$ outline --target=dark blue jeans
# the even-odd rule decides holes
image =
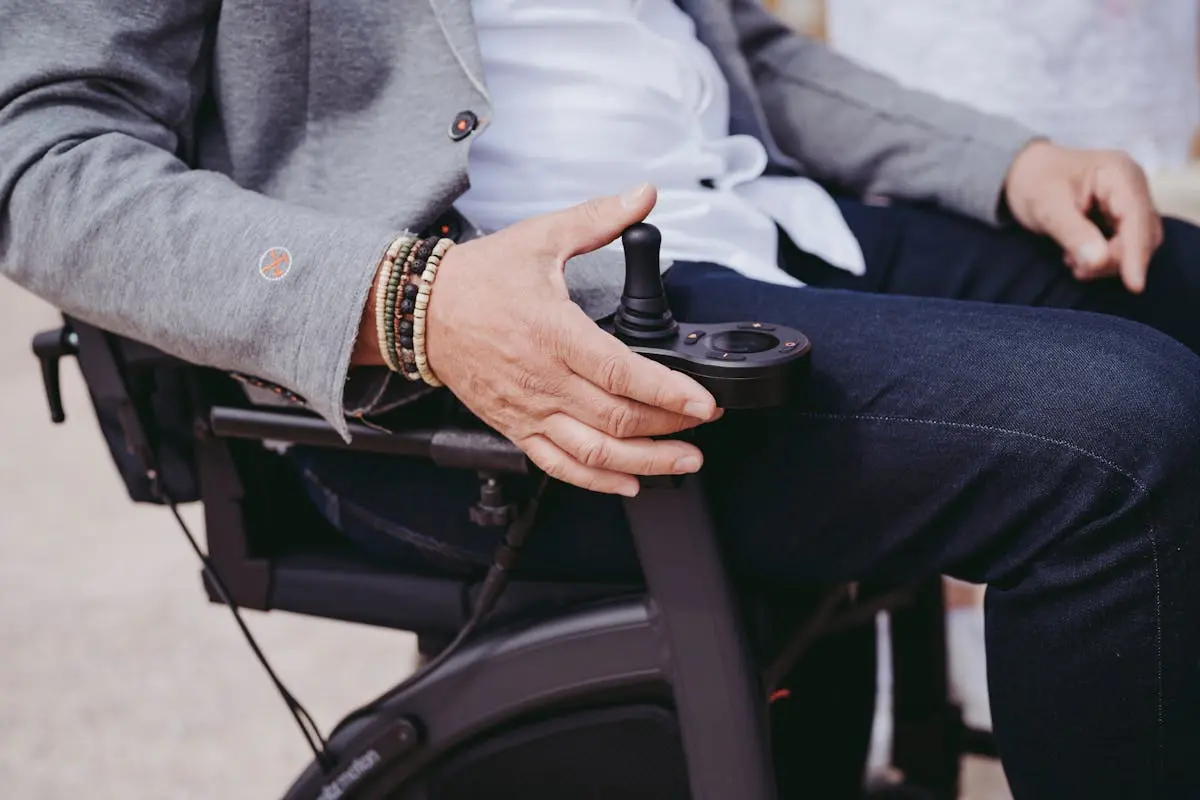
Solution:
[[[1200,299],[1200,229],[1170,220],[1144,296],[1131,297],[1113,282],[1085,285],[1072,280],[1055,245],[1016,230],[996,231],[928,209],[843,202],[844,212],[866,251],[868,274],[856,279],[786,245],[781,261],[813,288],[792,289],[757,283],[715,265],[680,264],[667,275],[668,292],[677,317],[696,322],[767,319],[799,327],[814,340],[814,372],[809,395],[792,407],[767,413],[730,414],[700,434],[713,506],[740,575],[784,586],[862,579],[911,580],[943,573],[986,584],[989,669],[995,730],[1017,798],[1200,798],[1200,552]],[[486,562],[496,538],[466,521],[475,481],[394,459],[299,451],[296,456],[332,520],[378,555],[451,571]],[[566,577],[630,578],[638,569],[618,500],[561,486],[550,496],[526,552],[524,569]]]

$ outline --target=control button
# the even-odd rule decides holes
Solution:
[[[780,352],[789,352],[795,349],[799,344],[797,341],[791,340],[783,342],[779,349]]]
[[[771,331],[776,330],[774,326],[765,324],[760,322],[751,322],[749,323],[742,323],[737,325],[738,329],[747,330],[754,330]]]
[[[711,359],[727,362],[736,362],[745,361],[746,357],[742,355],[726,352],[710,351],[707,356]]]
[[[465,110],[458,113],[451,124],[449,131],[449,136],[452,140],[457,141],[464,139],[468,136],[477,128],[479,120],[476,114],[469,110]]]
[[[704,331],[694,331],[685,336],[683,341],[685,345],[691,345],[695,344],[706,335]]]

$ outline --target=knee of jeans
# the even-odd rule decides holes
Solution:
[[[1200,476],[1200,357],[1168,336],[1146,326],[1114,318],[1098,318],[1090,329],[1090,340],[1081,351],[1080,359],[1067,370],[1075,379],[1074,395],[1079,408],[1074,423],[1088,445],[1126,471],[1146,489],[1183,474]]]
[[[1046,320],[1051,326],[1038,330],[1039,322],[1027,322],[1027,331],[1046,343],[1028,356],[1024,374],[1000,375],[1000,380],[1022,380],[1008,408],[1019,417],[1004,424],[1037,440],[1026,456],[1039,464],[1018,465],[1023,481],[1036,474],[1035,505],[1025,510],[1009,554],[990,568],[989,584],[1010,589],[1025,572],[1010,569],[1041,552],[1051,539],[1059,544],[1054,551],[1066,566],[1056,579],[1076,582],[1110,568],[1122,554],[1142,558],[1147,540],[1155,549],[1177,546],[1182,537],[1191,537],[1200,520],[1200,357],[1156,330],[1117,318],[1088,314],[1072,319]],[[1108,555],[1088,561],[1099,547]],[[1155,538],[1146,539],[1147,530],[1155,530]]]

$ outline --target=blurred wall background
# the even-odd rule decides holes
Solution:
[[[1115,148],[1129,152],[1151,174],[1186,165],[1192,138],[1200,122],[1200,93],[1197,86],[1197,1],[1193,0],[1059,0],[1041,3],[982,0],[970,3],[945,0],[826,0],[828,38],[838,50],[905,83],[1020,120],[1062,143],[1073,146]]]
[[[777,14],[805,33],[825,40],[842,53],[911,85],[1016,118],[1068,145],[1127,150],[1147,169],[1160,211],[1200,223],[1200,28],[1200,4],[1195,0],[1056,0],[1044,3],[1003,0],[902,0],[764,0]]]

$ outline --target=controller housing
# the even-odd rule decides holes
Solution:
[[[718,406],[725,409],[748,409],[781,406],[802,389],[809,374],[812,344],[800,330],[777,324],[757,321],[709,324],[682,323],[675,320],[668,306],[659,268],[660,232],[650,224],[639,223],[627,229],[622,236],[626,259],[626,280],[621,305],[605,328],[637,353],[692,377],[713,394]]]

